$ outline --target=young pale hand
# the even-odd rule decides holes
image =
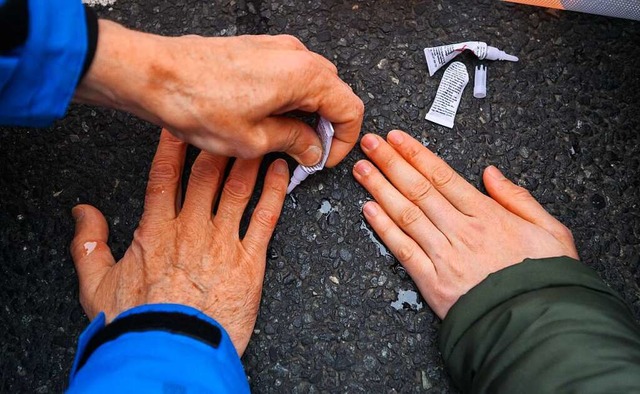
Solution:
[[[540,258],[561,256],[578,257],[571,232],[561,223],[553,217],[525,190],[506,179],[496,167],[491,166],[484,170],[483,180],[490,197],[483,194],[467,182],[448,165],[420,143],[404,132],[395,130],[389,133],[386,141],[377,135],[369,134],[362,138],[361,147],[377,168],[364,159],[355,164],[353,172],[355,178],[372,194],[376,201],[366,203],[363,208],[365,218],[412,277],[426,301],[440,318],[444,318],[458,299],[492,273],[521,262],[526,258]]]
[[[245,238],[239,239],[239,224],[254,188],[261,159],[236,160],[221,191],[227,158],[204,152],[200,154],[193,165],[186,192],[184,204],[180,204],[180,187],[187,144],[164,130],[150,171],[146,195],[144,213],[131,245],[117,265],[108,246],[108,228],[106,220],[99,210],[89,205],[79,205],[72,210],[76,223],[76,233],[70,248],[80,282],[80,301],[90,320],[103,310],[109,322],[122,312],[139,305],[154,303],[174,303],[192,306],[218,321],[228,332],[239,355],[243,354],[253,331],[259,307],[266,262],[266,250],[282,208],[289,176],[286,162],[279,158],[268,169],[260,199],[252,215]],[[212,214],[213,207],[219,198],[216,214]]]
[[[96,55],[90,68],[76,92],[75,99],[80,102],[106,106],[130,112],[167,129],[180,138],[210,153],[247,159],[258,157],[273,151],[284,151],[303,165],[313,165],[320,161],[322,153],[321,143],[314,130],[303,122],[283,115],[292,111],[316,112],[334,124],[335,133],[327,166],[332,167],[338,164],[354,146],[359,136],[364,110],[363,103],[338,75],[337,68],[327,59],[310,51],[295,37],[285,35],[273,36],[204,37],[197,36],[165,37],[130,30],[113,22],[100,19],[100,32]]]

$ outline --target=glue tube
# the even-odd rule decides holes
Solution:
[[[321,161],[317,164],[313,166],[306,166],[298,165],[294,171],[287,189],[287,194],[291,193],[291,191],[311,174],[321,170],[324,168],[330,152],[334,131],[332,124],[324,118],[320,117],[316,130],[321,141],[323,153]]]
[[[439,69],[461,53],[467,49],[472,51],[479,59],[494,60],[502,60],[515,62],[519,61],[518,57],[510,55],[502,51],[495,47],[489,46],[484,42],[472,41],[455,44],[446,45],[430,48],[425,48],[424,51],[430,75],[433,76]]]
[[[438,88],[434,102],[425,119],[449,128],[453,128],[455,116],[464,90],[469,81],[469,76],[464,64],[456,61],[451,64],[445,71],[441,82]]]

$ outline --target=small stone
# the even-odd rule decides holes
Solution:
[[[384,58],[378,62],[378,63],[376,67],[381,70],[387,69],[388,67],[388,63],[389,63],[388,59]],[[373,98],[372,96],[371,98]]]
[[[340,249],[339,253],[340,257],[343,261],[348,262],[352,260],[352,256],[351,252],[346,249]]]
[[[340,283],[338,278],[335,276],[329,276],[329,280],[335,284],[338,285]]]

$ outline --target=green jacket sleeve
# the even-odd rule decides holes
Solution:
[[[601,280],[593,270],[579,262],[567,257],[527,260],[491,275],[459,300],[451,309],[443,322],[439,345],[446,364],[454,381],[463,392],[484,393],[640,393],[640,329],[623,300]]]

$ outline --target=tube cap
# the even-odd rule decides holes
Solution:
[[[479,98],[486,98],[486,90],[487,70],[486,66],[482,65],[478,65],[475,70],[474,87],[474,97]]]

